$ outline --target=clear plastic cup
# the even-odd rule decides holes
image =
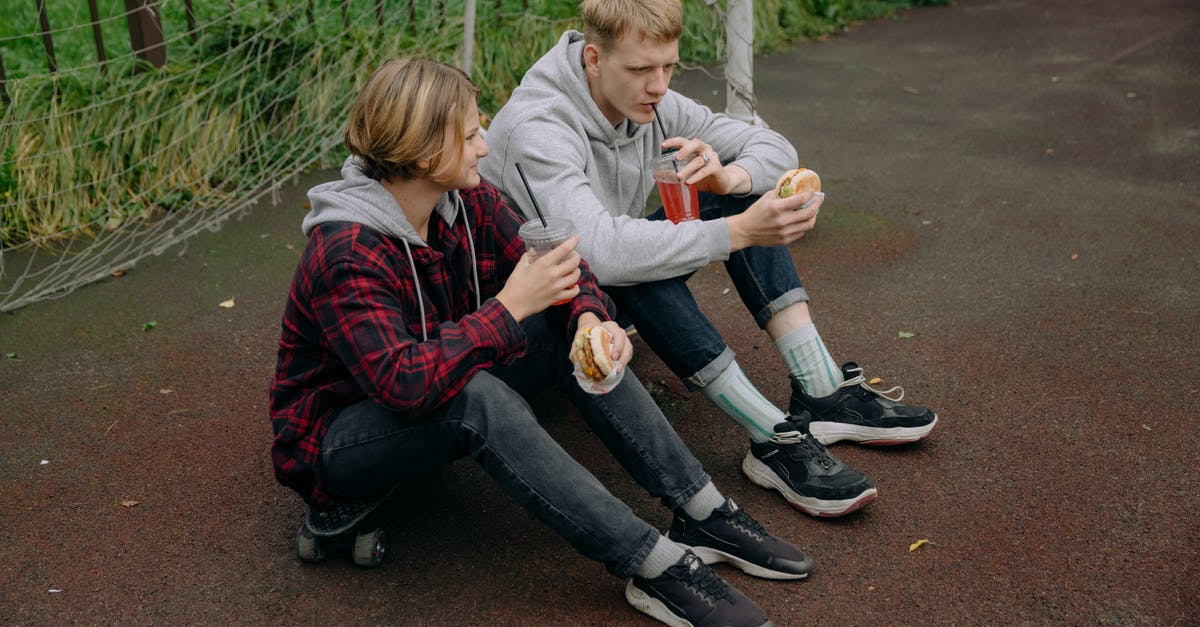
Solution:
[[[700,219],[699,212],[698,192],[695,185],[687,184],[677,178],[678,169],[682,164],[674,160],[675,150],[655,157],[651,163],[652,174],[656,183],[662,200],[665,213],[668,219],[675,223],[690,220],[696,220]]]
[[[571,221],[565,218],[553,216],[547,216],[544,225],[541,219],[529,220],[519,228],[518,235],[525,244],[527,250],[534,259],[551,251],[575,234],[575,229]],[[569,299],[553,303],[557,305],[567,303]]]

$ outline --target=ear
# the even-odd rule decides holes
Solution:
[[[601,51],[598,45],[593,43],[587,43],[583,51],[583,58],[585,73],[591,76],[598,76],[599,70],[599,60]]]

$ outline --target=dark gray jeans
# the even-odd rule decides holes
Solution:
[[[590,427],[634,479],[671,509],[682,505],[711,480],[631,371],[610,394],[595,396],[583,392],[575,382],[567,356],[570,336],[552,330],[541,314],[522,323],[530,339],[527,353],[511,365],[475,375],[457,396],[432,415],[416,418],[399,415],[369,400],[345,408],[334,419],[322,443],[322,473],[328,489],[341,496],[358,497],[384,493],[398,481],[420,475],[467,455],[476,460],[504,491],[584,555],[600,562],[615,576],[628,579],[642,563],[656,542],[660,532],[640,518],[558,445],[541,426],[523,396],[554,383],[566,392]]]

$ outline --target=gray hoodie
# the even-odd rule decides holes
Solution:
[[[551,50],[534,64],[487,129],[486,139],[492,153],[480,161],[480,174],[511,196],[529,218],[535,212],[514,164],[520,163],[542,211],[569,217],[582,238],[578,249],[603,285],[627,285],[679,276],[730,256],[730,239],[725,219],[678,223],[643,220],[646,202],[654,187],[648,164],[661,151],[662,136],[655,124],[637,125],[626,119],[613,128],[590,96],[582,60],[583,34],[568,30]],[[796,150],[778,133],[719,114],[671,90],[657,106],[668,136],[697,137],[713,146],[724,165],[736,164],[750,173],[753,194],[762,194],[774,187],[780,173],[798,166]]]
[[[427,247],[427,243],[422,240],[391,193],[377,181],[366,176],[357,157],[349,156],[341,168],[342,179],[317,185],[308,191],[311,210],[302,220],[302,230],[307,237],[318,224],[329,222],[347,222],[361,224],[403,242],[414,277],[414,285],[421,285],[411,251],[411,246]],[[434,210],[449,225],[454,225],[457,216],[461,214],[465,223],[467,218],[458,191],[451,191],[441,197]],[[470,252],[475,285],[479,285],[478,267],[469,223],[465,230]],[[425,319],[425,308],[421,289],[416,289],[421,321]],[[476,308],[481,307],[481,298],[476,290]],[[428,339],[428,331],[423,327],[423,341]]]

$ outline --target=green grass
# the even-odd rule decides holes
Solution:
[[[59,71],[49,74],[34,0],[9,2],[0,21],[0,45],[11,103],[0,108],[0,246],[11,247],[26,242],[52,243],[61,234],[115,229],[167,213],[215,206],[231,196],[258,189],[277,173],[341,160],[340,128],[354,90],[382,59],[417,53],[456,64],[462,29],[462,0],[419,0],[413,22],[407,0],[384,0],[384,25],[377,25],[374,0],[276,0],[273,13],[264,0],[194,0],[198,33],[188,34],[183,0],[171,0],[160,7],[169,60],[165,67],[138,72],[130,52],[123,0],[98,0],[107,59],[106,72],[101,73],[85,1],[46,0]],[[481,90],[480,111],[493,112],[506,100],[526,68],[554,43],[565,28],[579,28],[575,0],[528,0],[528,15],[521,0],[479,1],[473,77]],[[881,18],[903,7],[947,0],[755,0],[756,52],[774,51],[804,38],[834,34],[857,20]],[[681,44],[681,60],[690,65],[713,64],[724,43],[723,21],[698,0],[685,0],[685,37]],[[343,28],[343,5],[351,27]]]

